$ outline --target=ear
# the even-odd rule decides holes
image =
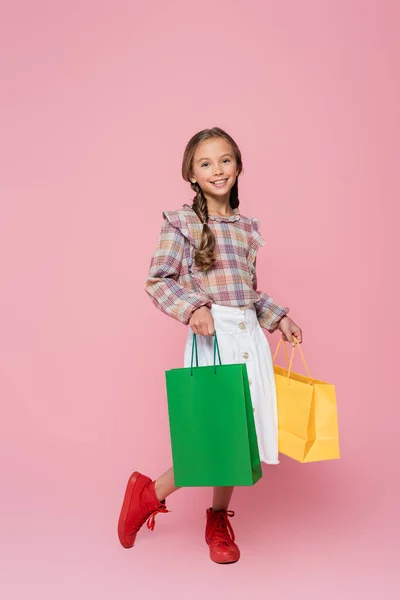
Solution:
[[[196,182],[195,176],[194,178],[192,175],[191,180],[194,185]]]

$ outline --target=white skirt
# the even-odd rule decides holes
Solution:
[[[260,460],[268,464],[279,464],[278,455],[278,425],[275,380],[270,346],[258,322],[255,308],[253,304],[246,307],[232,307],[213,304],[211,310],[214,320],[222,364],[230,364],[245,363],[247,367],[260,456]],[[214,337],[198,335],[197,339],[199,366],[209,366],[214,364]],[[193,331],[189,328],[184,354],[184,367],[190,367],[193,336]]]

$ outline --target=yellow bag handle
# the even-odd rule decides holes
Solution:
[[[279,351],[282,341],[284,341],[282,337],[280,339],[274,355],[273,358],[273,363],[275,363],[275,360]],[[286,341],[284,344],[284,350],[287,363],[288,368],[289,367],[290,361],[287,349]]]
[[[297,346],[300,353],[304,367],[305,367],[308,378],[311,380],[311,376],[301,348],[300,344],[297,339],[293,335],[293,339],[297,345],[293,347],[291,356],[289,361],[289,359],[287,350],[286,341],[284,341],[282,337],[280,339],[273,357],[273,362],[275,365],[275,360],[279,351],[282,341],[284,342],[284,349],[286,358],[288,365],[288,372],[287,379],[289,379],[291,373],[293,360],[294,358],[294,353]]]

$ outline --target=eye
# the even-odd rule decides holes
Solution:
[[[230,159],[226,158],[228,159],[224,159],[223,162],[230,162]]]
[[[203,163],[201,166],[201,167],[208,166],[209,163]]]

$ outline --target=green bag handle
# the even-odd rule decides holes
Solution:
[[[193,374],[193,364],[194,352],[196,356],[196,367],[198,367],[198,351],[196,334],[193,334],[192,350],[191,359],[191,377]],[[216,368],[216,356],[218,352],[219,365],[223,365],[222,364],[219,347],[216,333],[214,333],[214,373],[216,374],[217,373]]]

